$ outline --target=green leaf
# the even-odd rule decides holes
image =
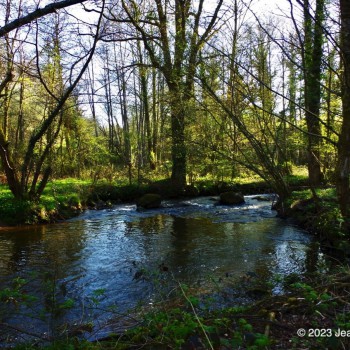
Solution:
[[[60,309],[69,309],[73,307],[74,305],[74,300],[69,298],[69,299],[66,300],[61,304],[59,306]]]

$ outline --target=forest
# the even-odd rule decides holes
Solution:
[[[115,203],[133,201],[144,193],[157,192],[168,198],[194,197],[200,195],[215,195],[233,189],[252,194],[264,192],[277,194],[274,206],[280,217],[295,217],[300,225],[319,235],[319,240],[344,255],[348,254],[350,223],[350,3],[346,0],[291,0],[273,1],[251,0],[119,0],[60,0],[56,1],[0,0],[0,227],[25,224],[50,223],[69,218],[88,207],[106,207]],[[348,274],[344,278],[338,274],[327,284],[348,283]],[[311,293],[304,283],[298,293]]]
[[[1,10],[5,17],[0,33],[3,44],[1,51],[1,127],[0,131],[2,181],[8,184],[14,199],[38,201],[49,180],[69,177],[117,180],[123,178],[140,184],[148,177],[169,178],[173,189],[180,191],[202,178],[227,179],[253,174],[266,181],[279,196],[282,204],[292,194],[288,178],[298,168],[307,168],[307,183],[316,199],[315,189],[326,184],[335,185],[341,225],[347,231],[350,214],[349,175],[348,74],[348,6],[345,2],[311,1],[286,1],[270,8],[268,13],[260,17],[259,1],[242,1],[209,3],[186,1],[171,2],[123,1],[117,3],[74,1],[67,0],[38,7],[33,4],[5,0]]]

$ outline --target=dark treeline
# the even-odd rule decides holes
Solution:
[[[203,177],[232,178],[253,172],[269,183],[279,195],[282,202],[291,195],[288,177],[297,166],[308,168],[309,186],[316,198],[316,188],[327,182],[337,186],[339,207],[346,226],[350,219],[350,193],[349,183],[350,161],[350,32],[350,4],[345,0],[330,2],[323,0],[284,0],[270,9],[273,14],[268,16],[258,6],[259,1],[251,2],[218,0],[209,6],[206,1],[176,0],[124,0],[113,3],[102,1],[64,1],[54,11],[39,11],[31,1],[2,0],[0,10],[3,15],[0,55],[0,140],[1,170],[14,196],[19,199],[38,200],[50,177],[114,178],[124,175],[131,181],[142,182],[145,173],[170,178],[174,188],[180,191],[189,183]]]

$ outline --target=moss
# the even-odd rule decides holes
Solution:
[[[148,209],[155,208],[159,208],[161,205],[161,201],[162,199],[160,195],[159,194],[155,194],[149,193],[142,196],[142,197],[137,200],[137,207],[140,208]]]
[[[318,189],[317,192],[318,199],[313,198],[310,190],[298,191],[294,191],[288,202],[289,209],[289,215],[297,221],[297,223],[306,229],[318,235],[321,241],[327,245],[336,248],[347,246],[348,234],[343,231],[343,219],[337,202],[336,193],[334,188],[328,189]]]

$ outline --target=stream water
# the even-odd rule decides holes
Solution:
[[[64,322],[81,324],[90,320],[94,325],[94,335],[88,334],[91,338],[107,334],[112,326],[103,327],[112,318],[130,313],[136,305],[152,305],[171,282],[178,281],[203,290],[212,282],[224,286],[226,281],[239,283],[244,275],[271,282],[277,275],[300,274],[313,271],[324,263],[324,258],[314,243],[311,236],[284,220],[276,218],[276,213],[271,210],[271,201],[258,200],[253,196],[246,196],[246,203],[239,206],[221,206],[212,198],[207,197],[163,202],[163,208],[138,212],[135,205],[118,205],[106,210],[85,212],[77,218],[62,223],[44,226],[4,229],[0,229],[0,289],[14,287],[16,277],[22,294],[37,297],[27,304],[17,305],[16,298],[7,300],[0,308],[0,322],[7,325],[0,328],[0,345],[9,342],[16,342],[30,338],[30,334],[46,337],[51,335],[54,328],[58,333]],[[281,287],[275,282],[273,293],[279,293]],[[241,302],[237,296],[236,303]]]

